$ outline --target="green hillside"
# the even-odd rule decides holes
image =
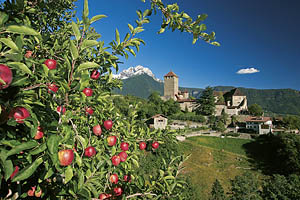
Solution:
[[[248,102],[248,106],[255,103],[260,105],[265,111],[278,114],[293,114],[300,115],[300,91],[289,89],[258,89],[242,88],[238,88],[247,96]],[[139,97],[146,98],[154,91],[158,91],[163,96],[163,83],[155,81],[153,78],[147,75],[143,74],[138,76],[132,77],[128,79],[123,80],[123,90],[114,90],[115,93],[120,94],[127,95],[131,95]],[[199,88],[190,88],[180,87],[179,89],[182,91],[187,90],[192,97],[199,98],[203,89]],[[229,86],[216,86],[213,90],[220,91],[229,91],[235,87]]]

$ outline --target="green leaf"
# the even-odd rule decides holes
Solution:
[[[71,39],[70,41],[70,49],[73,60],[76,60],[78,57],[79,56],[77,48],[75,46],[73,41]]]
[[[0,145],[5,145],[10,147],[14,147],[20,145],[21,143],[19,141],[15,140],[2,140],[1,142],[0,140]]]
[[[14,170],[12,161],[10,160],[5,160],[3,168],[5,176],[4,177],[6,181],[9,179],[12,174]]]
[[[81,49],[82,51],[83,49],[98,45],[98,41],[94,40],[85,40],[82,42]]]
[[[80,31],[78,25],[74,22],[72,20],[72,29],[77,41],[80,40],[81,36]]]
[[[166,180],[174,180],[176,178],[173,176],[167,176],[163,178]]]
[[[131,34],[133,32],[134,28],[131,24],[128,24],[128,26],[130,30]]]
[[[38,32],[31,28],[26,26],[20,25],[11,25],[6,28],[6,32],[8,32],[20,34],[31,35],[40,36],[40,34]]]
[[[161,28],[158,32],[158,34],[160,34],[164,32],[165,30],[165,28]]]
[[[88,5],[88,0],[85,0],[84,3],[83,18],[82,16],[85,27],[85,29],[88,24],[89,26],[88,21],[89,10]]]
[[[18,80],[12,82],[11,86],[20,86],[24,85],[25,82],[29,80],[28,77],[24,77],[20,79],[16,79]]]
[[[207,29],[205,24],[201,24],[199,30],[201,31],[205,31]]]
[[[81,64],[80,64],[77,70],[79,71],[91,68],[97,68],[100,66],[96,63],[92,62],[86,62]]]
[[[32,155],[36,155],[46,150],[47,148],[47,147],[46,143],[43,143],[43,144],[34,149],[29,153]]]
[[[0,28],[3,24],[4,26],[4,24],[8,19],[9,18],[7,14],[3,12],[0,12]]]
[[[54,172],[52,168],[50,168],[45,175],[44,180],[48,179],[50,177],[54,174]]]
[[[116,29],[115,32],[115,38],[118,45],[120,44],[120,37],[118,29]]]
[[[219,42],[214,41],[214,42],[209,43],[213,45],[216,46],[221,46]]]
[[[67,183],[72,179],[73,175],[73,170],[71,166],[69,165],[66,170],[65,173],[65,183],[64,181],[65,185]]]
[[[78,189],[79,191],[82,187],[84,183],[84,175],[82,171],[80,170],[78,173],[78,180],[79,178],[78,183]]]
[[[126,41],[130,38],[130,34],[128,33],[127,33],[124,39],[124,41]]]
[[[97,21],[103,18],[106,18],[108,16],[104,15],[97,15],[93,17],[92,16],[90,23],[96,22]]]
[[[7,64],[7,65],[13,67],[13,68],[22,70],[22,71],[31,75],[32,75],[32,73],[28,67],[23,63],[19,62],[10,62],[8,63]]]
[[[137,160],[133,159],[132,160],[135,166],[136,164],[137,168],[139,168],[139,164]]]
[[[21,181],[26,179],[30,177],[36,170],[39,166],[39,165],[43,163],[43,159],[41,157],[37,159],[31,164],[31,165],[23,169],[13,178],[12,182]]]
[[[152,13],[152,11],[148,9],[144,11],[143,16],[143,17],[150,16]]]
[[[7,46],[14,50],[19,51],[19,49],[15,43],[13,42],[11,38],[1,38],[0,41],[1,42],[3,43]]]
[[[20,153],[22,151],[29,149],[31,149],[37,146],[39,144],[34,140],[32,140],[21,144],[17,146],[16,146],[9,151],[7,153],[7,157],[13,155]]]
[[[47,143],[48,151],[52,154],[57,154],[58,150],[59,141],[62,140],[60,139],[62,138],[57,135],[52,135],[48,138]]]

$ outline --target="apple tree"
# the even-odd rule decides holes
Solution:
[[[138,18],[135,25],[128,24],[129,30],[122,41],[119,30],[115,30],[115,40],[107,45],[100,40],[100,36],[92,26],[94,22],[106,17],[105,15],[89,16],[88,1],[84,0],[84,8],[81,19],[74,17],[74,0],[7,0],[2,3],[0,9],[0,117],[0,198],[23,199],[27,198],[60,199],[131,199],[183,199],[181,192],[186,186],[179,173],[184,157],[170,152],[163,154],[162,163],[157,169],[158,173],[140,176],[137,169],[142,168],[139,159],[149,154],[160,155],[156,152],[170,142],[175,142],[175,133],[171,131],[154,131],[138,126],[136,108],[125,117],[118,113],[112,102],[111,89],[121,86],[120,82],[112,78],[112,69],[118,70],[119,57],[128,58],[129,54],[135,55],[144,41],[136,36],[143,31],[144,24],[149,23],[149,17],[159,11],[163,14],[163,22],[159,34],[169,29],[192,33],[194,44],[199,38],[213,45],[219,45],[215,40],[215,32],[209,34],[205,32],[206,28],[202,21],[208,16],[200,14],[194,22],[185,12],[179,12],[178,4],[166,5],[160,0],[150,0],[148,9],[143,12],[137,11]]]

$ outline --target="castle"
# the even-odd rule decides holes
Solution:
[[[237,115],[247,110],[247,97],[239,89],[235,88],[227,92],[220,92],[214,91],[215,100],[216,106],[215,115],[217,116],[221,115],[222,111],[230,115]],[[171,71],[164,76],[164,96],[161,98],[164,100],[172,99],[178,102],[180,106],[181,110],[187,110],[190,112],[194,110],[197,106],[196,100],[189,98],[189,94],[188,91],[183,91],[183,92],[178,89],[178,76],[173,72]]]
[[[178,76],[173,72],[171,71],[165,75],[164,78],[164,96],[161,98],[164,100],[173,99],[173,100],[178,102],[180,106],[181,110],[188,110],[189,112],[193,111],[193,110],[196,106],[197,105],[195,100],[189,98],[189,94],[188,91],[180,91],[178,88]]]

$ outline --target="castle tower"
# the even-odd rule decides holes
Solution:
[[[176,97],[178,94],[178,76],[173,72],[171,71],[165,75],[164,78],[164,97],[165,99],[169,99],[171,98],[175,100],[177,99]]]

